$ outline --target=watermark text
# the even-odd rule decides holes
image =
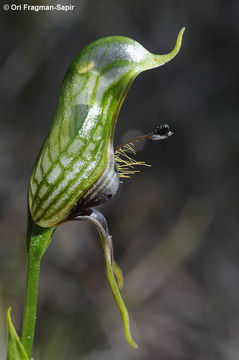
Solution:
[[[36,12],[43,11],[63,11],[65,12],[72,11],[75,9],[75,5],[70,4],[66,5],[60,4],[61,3],[54,5],[31,5],[27,3],[22,3],[24,4],[6,4],[2,5],[2,9],[6,11],[10,10],[13,11],[32,11]]]

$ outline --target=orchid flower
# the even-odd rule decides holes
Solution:
[[[106,273],[109,284],[122,318],[126,339],[133,348],[137,347],[132,337],[128,312],[120,293],[123,282],[123,277],[120,269],[114,260],[112,241],[105,218],[95,207],[106,202],[114,196],[120,184],[120,178],[129,177],[137,171],[134,167],[138,165],[149,166],[144,162],[135,160],[134,142],[144,139],[159,140],[169,137],[172,133],[167,125],[160,125],[155,131],[132,140],[114,149],[113,141],[115,127],[120,109],[126,95],[134,79],[143,71],[158,67],[168,62],[175,57],[181,46],[184,27],[179,33],[174,49],[167,55],[154,55],[137,42],[127,37],[113,36],[100,39],[86,46],[76,57],[67,72],[63,81],[56,110],[51,127],[31,172],[28,195],[29,214],[27,240],[27,249],[28,261],[25,306],[21,338],[17,334],[12,323],[9,310],[8,315],[9,333],[8,360],[25,359],[31,358],[36,318],[38,287],[38,282],[41,258],[50,243],[53,233],[57,226],[66,222],[86,220],[93,224],[97,229],[100,235],[106,266]]]

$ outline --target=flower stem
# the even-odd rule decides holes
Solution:
[[[38,287],[41,258],[48,246],[51,240],[55,228],[43,228],[39,226],[34,223],[29,215],[28,227],[27,240],[27,257],[28,255],[27,270],[26,288],[25,297],[25,303],[23,320],[21,340],[24,348],[30,360],[31,357],[32,349],[33,345],[35,328],[37,307]]]

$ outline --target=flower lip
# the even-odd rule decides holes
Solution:
[[[107,222],[103,215],[98,210],[92,209],[87,209],[82,211],[79,215],[76,216],[71,220],[80,221],[84,220],[88,221],[94,225],[100,234],[101,242],[104,254],[105,260],[106,269],[106,273],[112,293],[114,297],[120,312],[122,319],[124,327],[125,335],[127,341],[133,348],[137,348],[137,344],[133,340],[131,333],[128,311],[121,296],[119,289],[122,286],[123,280],[121,271],[116,263],[115,263],[113,255],[113,248],[112,239],[109,234]]]

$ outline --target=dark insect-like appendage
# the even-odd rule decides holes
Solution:
[[[153,140],[159,140],[167,138],[172,135],[173,135],[173,132],[172,132],[167,124],[163,124],[163,125],[158,126],[155,131],[154,130],[151,134],[147,135],[147,138]]]

